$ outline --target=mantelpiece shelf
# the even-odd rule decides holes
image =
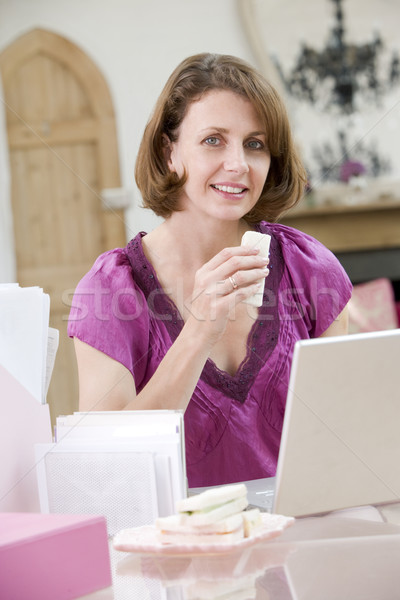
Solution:
[[[307,198],[280,219],[281,223],[294,227],[311,235],[319,240],[334,252],[340,252],[392,248],[400,248],[400,198],[388,198],[382,197],[374,201],[343,204],[336,203],[319,205],[311,207],[306,206]]]

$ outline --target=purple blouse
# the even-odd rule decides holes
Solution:
[[[275,475],[294,344],[297,340],[320,336],[332,323],[350,299],[352,286],[345,272],[333,254],[312,237],[286,226],[261,222],[256,229],[271,236],[269,274],[266,280],[263,305],[248,337],[247,354],[234,377],[220,369],[208,358],[185,413],[185,427],[187,474],[190,487],[217,485]],[[123,249],[115,249],[101,255],[76,288],[69,319],[68,334],[76,337],[122,363],[133,375],[138,393],[146,385],[183,326],[183,321],[175,305],[163,291],[152,266],[143,253],[142,238],[146,233],[140,233]]]

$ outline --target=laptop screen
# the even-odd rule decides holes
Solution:
[[[274,512],[295,516],[315,514],[348,507],[397,501],[400,496],[400,472],[398,460],[400,455],[400,329],[387,331],[298,341],[295,346],[277,471],[275,496],[273,508]]]

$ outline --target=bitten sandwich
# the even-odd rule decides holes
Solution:
[[[184,499],[177,503],[177,514],[162,518],[156,519],[156,528],[162,543],[180,543],[195,544],[208,543],[212,544],[219,543],[231,543],[252,534],[261,524],[261,517],[257,508],[250,511],[243,510],[248,506],[247,489],[244,484],[235,484],[207,490],[197,495]]]
[[[247,231],[243,236],[241,242],[241,246],[247,246],[259,249],[259,255],[266,258],[269,256],[269,252],[271,236],[268,234],[264,234],[254,231]],[[258,307],[262,306],[265,283],[265,279],[263,279],[259,290],[252,296],[242,302]]]

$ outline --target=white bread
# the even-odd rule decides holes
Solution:
[[[271,237],[269,234],[264,234],[254,231],[246,231],[241,240],[241,245],[260,249],[259,256],[268,257]],[[258,307],[262,306],[265,283],[265,279],[263,279],[259,290],[252,296],[242,302]]]
[[[247,489],[245,484],[234,484],[223,486],[210,488],[198,494],[181,500],[177,502],[176,506],[177,512],[189,512],[203,510],[207,508],[217,506],[240,497],[245,497],[247,494]]]
[[[235,531],[227,533],[213,534],[194,533],[162,532],[159,537],[163,544],[230,544],[244,538],[243,537],[243,524],[241,527]]]
[[[256,508],[241,512],[241,516],[243,520],[244,532],[244,537],[250,537],[260,529],[262,525],[262,519],[260,510],[257,508]]]
[[[207,510],[204,512],[200,511],[196,511],[189,513],[181,513],[182,525],[193,526],[197,527],[202,526],[209,525],[236,513],[238,513],[245,509],[248,505],[247,497],[240,497],[224,504],[220,505],[215,508]]]
[[[209,544],[231,543],[244,537],[243,520],[240,512],[206,526],[194,526],[185,524],[185,515],[178,514],[156,519],[156,528],[158,536],[162,543]]]
[[[163,532],[168,533],[176,532],[184,534],[192,533],[195,534],[223,534],[230,533],[243,527],[243,522],[242,513],[237,513],[211,524],[202,526],[184,525],[182,522],[182,515],[178,514],[158,518],[155,523],[156,529]]]

